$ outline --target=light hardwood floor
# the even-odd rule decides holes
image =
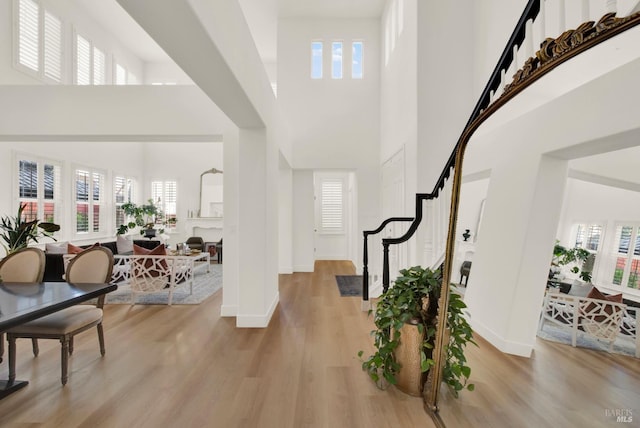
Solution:
[[[315,272],[284,275],[280,277],[280,303],[267,329],[235,329],[235,318],[220,318],[221,292],[197,306],[151,306],[107,305],[105,314],[106,356],[101,359],[94,330],[77,336],[75,353],[70,360],[70,379],[65,387],[60,386],[59,345],[56,341],[41,341],[41,356],[32,358],[29,340],[18,341],[18,376],[31,382],[26,388],[0,402],[0,427],[263,427],[267,428],[296,427],[434,427],[419,398],[409,397],[392,388],[380,392],[360,368],[357,351],[371,352],[372,319],[360,310],[360,298],[339,296],[334,275],[354,273],[350,262],[317,262]],[[477,391],[463,393],[458,401],[445,394],[440,411],[448,427],[581,427],[640,426],[640,360],[538,341],[532,360],[504,355],[478,337],[480,347],[467,350]],[[621,425],[605,415],[607,409],[633,409],[634,423]],[[7,378],[7,363],[0,364],[0,377]]]

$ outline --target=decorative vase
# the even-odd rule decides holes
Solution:
[[[424,335],[418,329],[418,321],[416,320],[412,323],[405,323],[400,330],[401,335],[399,344],[394,353],[395,359],[401,366],[396,378],[397,382],[396,386],[400,391],[413,396],[422,396],[423,375],[421,368],[421,352]]]
[[[152,228],[148,228],[144,230],[144,237],[149,239],[155,237],[156,235],[156,229]]]
[[[465,229],[465,231],[462,235],[464,239],[465,243],[468,240],[471,235],[470,234],[470,229]]]

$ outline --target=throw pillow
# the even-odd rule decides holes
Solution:
[[[86,248],[76,246],[68,242],[67,247],[67,254],[78,254],[85,250],[97,247],[101,246],[100,245],[99,243],[96,243]]]
[[[147,258],[143,260],[135,260],[137,267],[134,271],[134,275],[143,277],[146,271],[150,277],[166,276],[168,272],[168,265],[166,260],[164,259],[157,260],[156,258]],[[133,254],[135,255],[166,256],[166,250],[164,244],[161,244],[150,250],[139,246],[133,243]]]
[[[53,243],[46,243],[45,246],[45,252],[49,254],[67,254],[67,242],[55,242]]]
[[[586,297],[591,299],[602,300],[617,303],[623,303],[622,294],[610,295],[606,295],[599,291],[596,287],[592,287]],[[592,313],[599,306],[592,302],[587,303],[582,305],[580,309],[584,316]],[[608,317],[605,315],[597,315],[589,317],[597,322],[602,322]],[[609,315],[613,313],[614,307],[610,306],[604,306],[604,312]],[[622,309],[615,307],[616,312]]]
[[[121,235],[117,235],[116,240],[117,252],[122,255],[127,254],[133,254],[133,241],[131,236]]]

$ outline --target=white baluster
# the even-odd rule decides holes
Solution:
[[[536,22],[539,22],[540,34],[540,39],[538,44],[542,43],[546,38],[547,34],[546,27],[546,0],[544,0],[541,4],[540,11],[537,18]]]
[[[525,39],[523,42],[525,49],[524,54],[525,52],[524,58],[528,58],[534,55],[533,44],[533,22],[530,18],[526,23],[525,28]]]
[[[589,0],[582,0],[581,5],[581,10],[582,22],[586,22],[590,20],[590,9]]]
[[[559,29],[558,34],[562,34],[567,28],[566,27],[566,9],[565,0],[560,0],[559,3],[559,11],[558,9],[559,15]]]
[[[512,62],[510,66],[510,76],[511,78],[515,75],[518,70],[520,65],[518,59],[518,46],[514,44],[513,49],[513,58]]]

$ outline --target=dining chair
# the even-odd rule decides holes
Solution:
[[[45,253],[40,249],[33,247],[28,247],[9,254],[0,261],[0,278],[3,282],[12,283],[39,283],[43,280],[45,265]],[[0,333],[0,362],[3,362],[4,348],[4,335]]]
[[[73,352],[75,335],[95,326],[97,329],[101,355],[105,354],[104,338],[102,322],[103,318],[103,308],[105,296],[103,295],[98,298],[96,306],[80,304],[18,326],[8,330],[7,334],[9,345],[9,381],[15,380],[16,348],[16,339],[20,338],[45,339],[58,339],[61,343],[61,381],[64,386],[67,382],[68,376],[68,358]],[[95,247],[81,252],[69,262],[66,274],[67,283],[108,283],[111,277],[114,260],[112,252],[108,249],[103,247]],[[33,356],[37,356],[39,351],[36,346]]]

